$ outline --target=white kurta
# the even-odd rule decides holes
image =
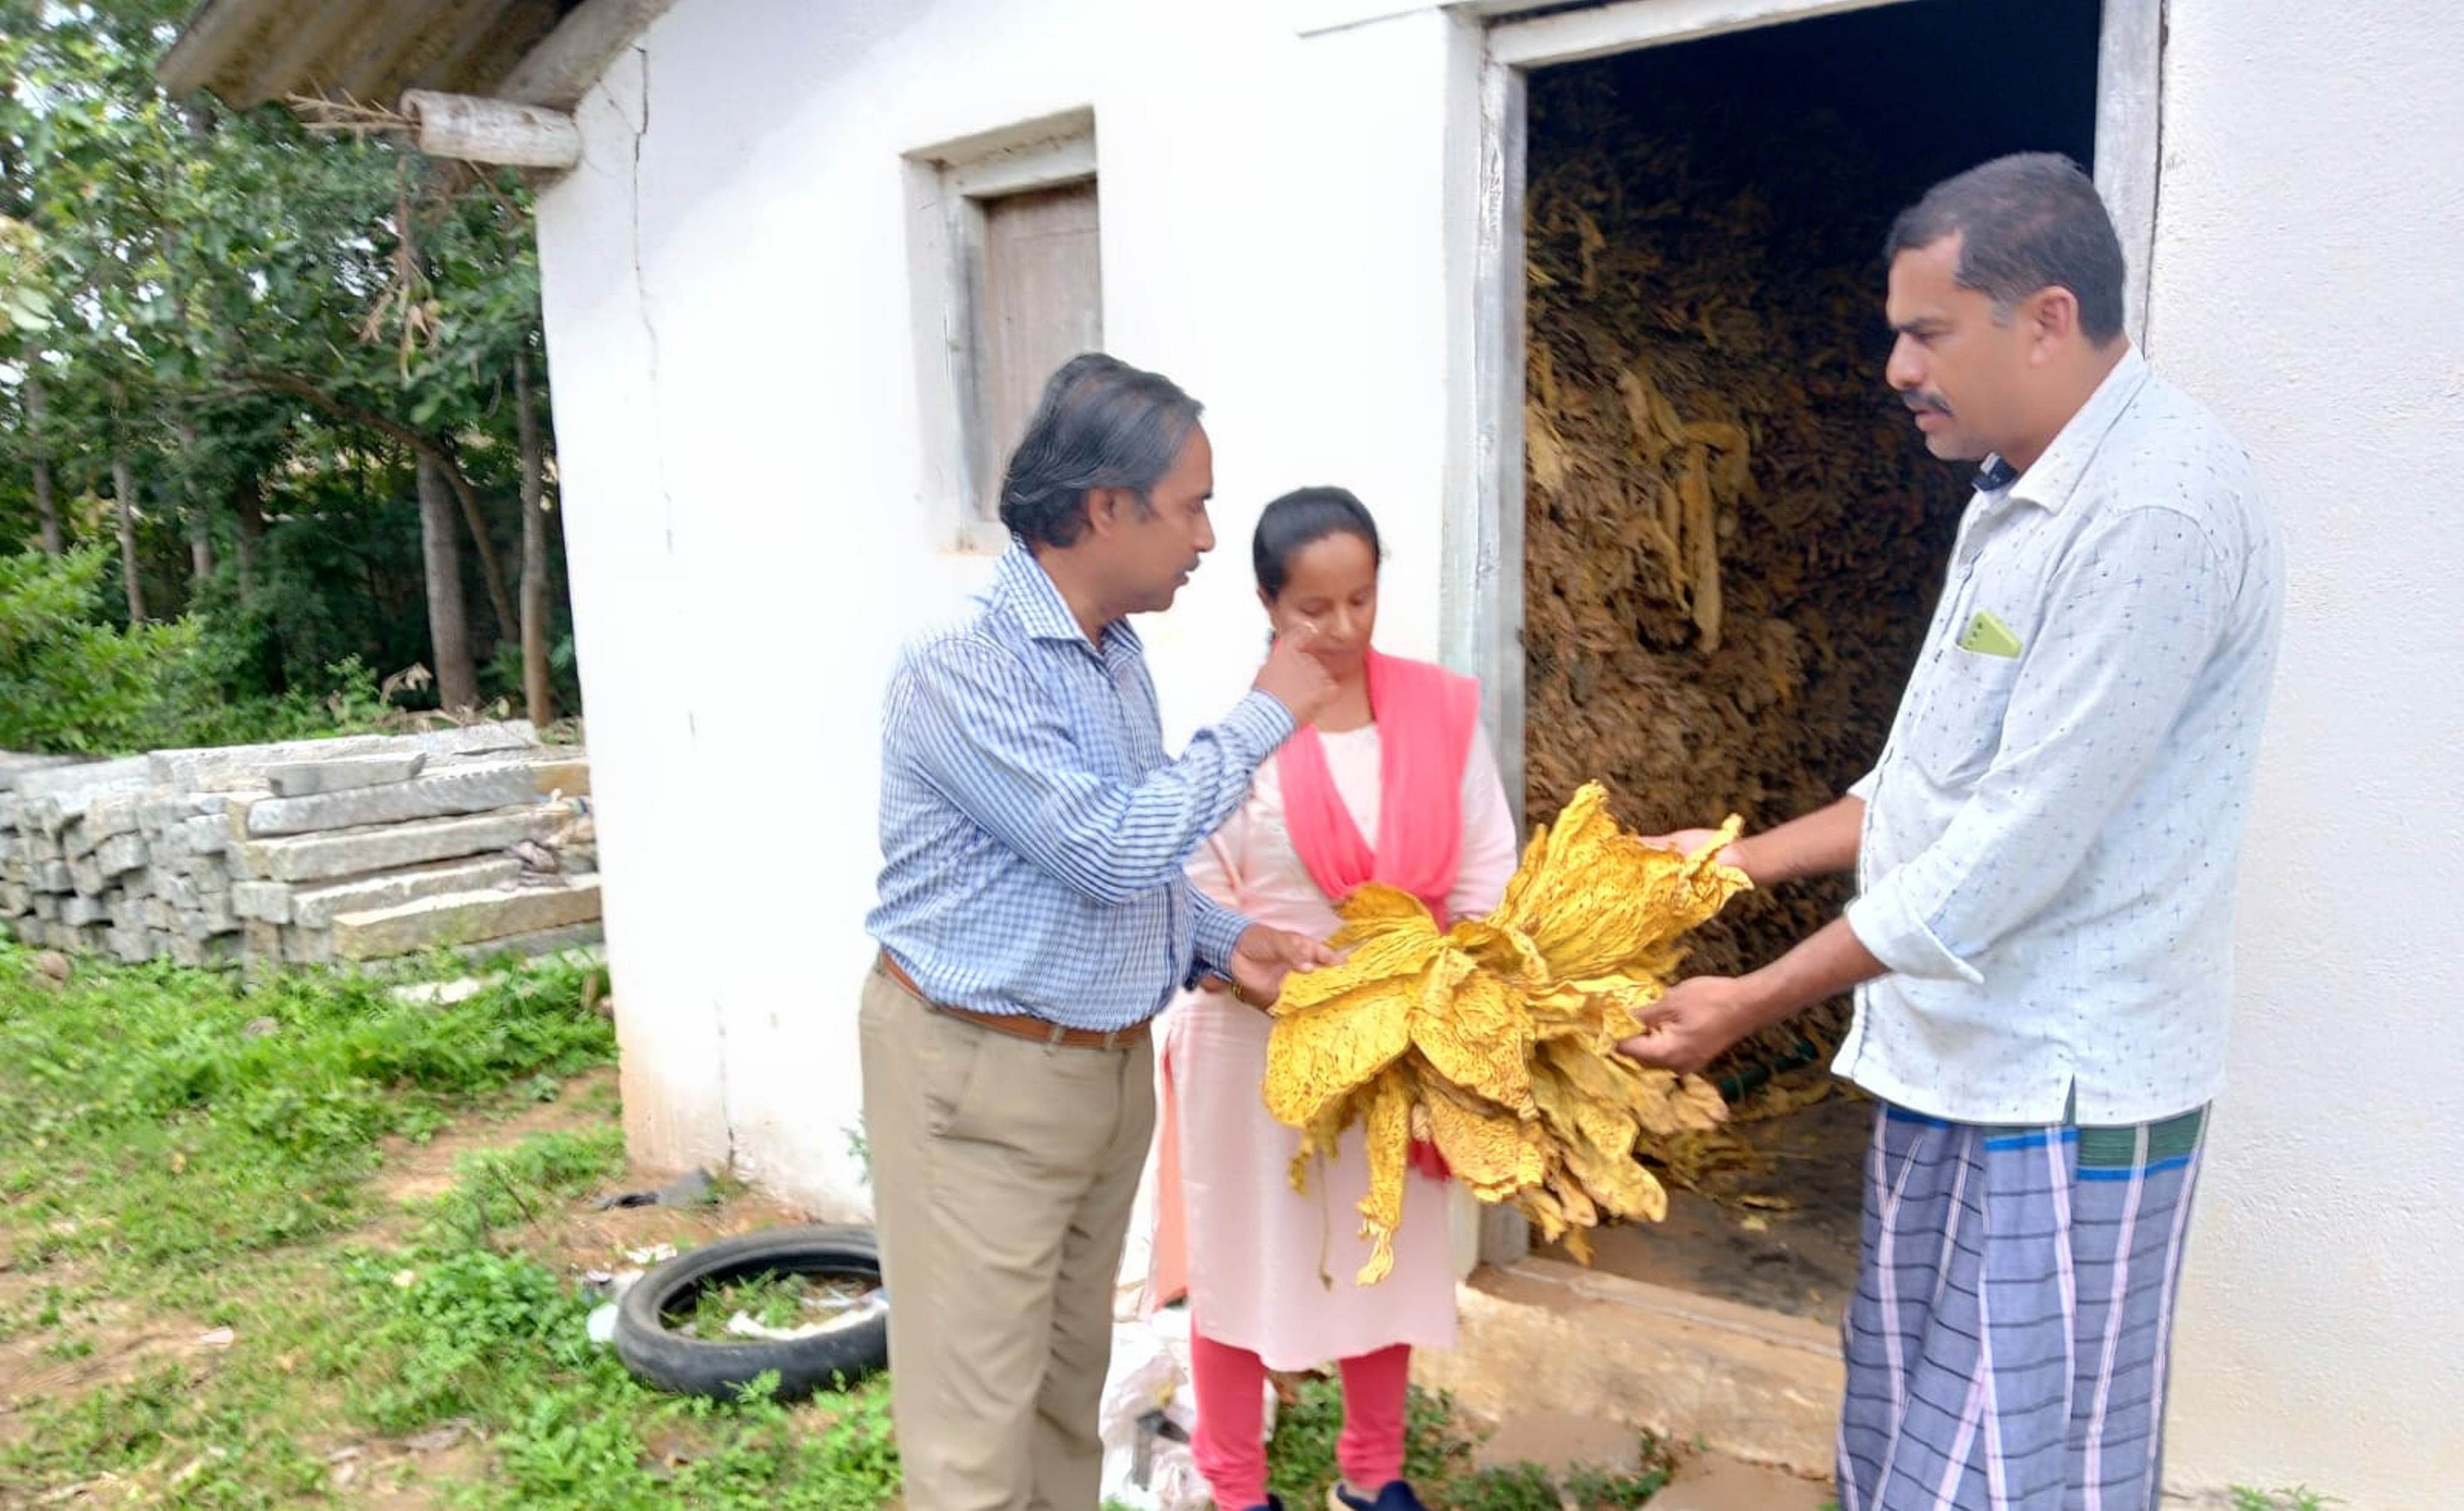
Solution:
[[[1257,1352],[1272,1369],[1302,1370],[1394,1346],[1450,1347],[1456,1332],[1455,1281],[1443,1184],[1409,1174],[1392,1273],[1375,1286],[1359,1287],[1353,1278],[1370,1257],[1357,1211],[1369,1179],[1359,1130],[1348,1131],[1335,1156],[1313,1167],[1307,1193],[1293,1192],[1288,1177],[1300,1135],[1268,1116],[1262,1098],[1270,1019],[1226,995],[1194,994],[1175,1002],[1163,1023],[1164,1127],[1177,1140],[1178,1191],[1158,1193],[1158,1223],[1180,1229],[1157,1235],[1149,1294],[1162,1300],[1187,1284],[1194,1327],[1212,1340]],[[1262,767],[1244,803],[1190,864],[1196,885],[1258,923],[1325,937],[1341,922],[1291,846],[1274,762]],[[1512,813],[1486,738],[1475,735],[1463,779],[1462,857],[1447,906],[1454,916],[1485,914],[1495,907],[1518,859]],[[1321,736],[1335,790],[1363,835],[1375,843],[1380,805],[1380,743],[1375,726]]]

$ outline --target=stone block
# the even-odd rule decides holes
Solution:
[[[578,755],[536,761],[531,764],[536,789],[542,796],[556,796],[570,798],[590,796],[590,767],[586,756]]]
[[[231,841],[230,821],[222,811],[212,813],[198,815],[185,819],[179,826],[190,854],[195,855],[222,854]]]
[[[280,963],[282,956],[282,930],[280,926],[263,921],[245,921],[242,928],[241,934],[244,952],[252,957],[271,963]]]
[[[150,785],[150,763],[144,756],[115,760],[80,762],[28,773],[19,778],[14,789],[21,800],[21,827],[24,815],[40,813],[39,822],[55,834],[68,818],[82,815],[95,798],[118,790],[140,789]]]
[[[47,922],[55,922],[59,919],[64,904],[64,898],[58,893],[37,892],[33,899],[33,915],[38,919]]]
[[[107,887],[109,878],[99,862],[92,855],[67,863],[73,890],[83,895],[99,895]]]
[[[170,937],[168,953],[175,963],[191,968],[215,968],[236,963],[242,956],[242,948],[238,936],[225,933],[200,939],[184,934]]]
[[[36,865],[64,862],[65,857],[55,835],[36,830],[28,830],[23,832],[29,861]]]
[[[241,925],[229,897],[225,895],[205,900],[204,906],[194,910],[183,910],[180,914],[183,932],[189,938],[202,939],[237,932]]]
[[[353,756],[270,766],[264,774],[275,797],[286,799],[323,795],[406,781],[419,775],[429,758],[425,752],[412,752]]]
[[[151,931],[143,928],[130,929],[116,926],[108,931],[108,952],[125,963],[135,964],[146,962],[155,957],[154,934]]]
[[[552,955],[588,955],[597,951],[600,963],[604,963],[604,929],[595,921],[509,936],[455,948],[451,953],[469,963],[478,964],[505,954],[532,960]]]
[[[138,836],[138,811],[146,798],[143,788],[99,794],[82,814],[65,815],[59,829],[59,849],[74,862],[80,855],[89,855],[120,836]]]
[[[274,766],[416,752],[432,757],[495,754],[536,748],[537,731],[525,720],[511,720],[400,735],[361,735],[249,746],[197,748],[156,752],[146,758],[149,777],[155,784],[198,792],[217,792],[263,782],[263,772]]]
[[[192,877],[166,873],[157,870],[153,875],[154,894],[185,911],[197,909],[201,905],[202,894]]]
[[[298,888],[290,900],[290,915],[282,920],[309,928],[329,928],[341,914],[375,910],[452,893],[510,887],[526,871],[520,861],[509,856],[489,856],[443,863],[319,887]]]
[[[106,875],[117,876],[143,866],[147,863],[149,851],[143,837],[133,830],[118,834],[103,842],[95,851],[95,857]]]
[[[227,865],[219,857],[200,857],[193,862],[190,879],[201,894],[229,892],[233,885],[233,879]]]
[[[26,778],[37,773],[92,764],[91,756],[40,755],[18,753],[0,753],[0,794],[14,794]]]
[[[245,822],[250,840],[485,812],[537,799],[537,787],[527,764],[505,762],[441,771],[402,782],[298,798],[272,798],[251,805]]]
[[[90,801],[82,823],[97,843],[115,836],[142,832],[144,808],[152,795],[148,790],[139,789],[112,789]]]
[[[115,878],[114,883],[124,894],[134,897],[150,897],[159,894],[155,880],[156,873],[149,867],[141,867]]]
[[[282,924],[292,921],[293,889],[289,884],[276,882],[248,881],[234,884],[228,895],[233,911],[244,921]]]
[[[114,920],[114,909],[122,900],[116,897],[107,900],[101,896],[75,895],[64,900],[59,913],[60,921],[77,927]]]
[[[165,932],[181,931],[183,925],[180,911],[166,901],[160,899],[147,899],[143,904],[144,922],[149,929]]]
[[[445,894],[391,908],[337,915],[332,930],[334,954],[342,959],[364,960],[407,953],[438,946],[454,947],[593,921],[600,917],[600,889],[594,877],[546,887]]]
[[[323,966],[335,963],[336,957],[334,934],[328,930],[306,930],[291,927],[282,930],[282,959],[287,964],[304,966]]]
[[[21,883],[11,882],[0,885],[0,913],[12,917],[25,915],[32,910],[33,896],[32,889]]]
[[[65,861],[55,858],[34,863],[32,869],[32,885],[38,892],[65,893],[75,889],[72,870]]]
[[[429,820],[385,826],[252,842],[241,848],[249,871],[257,878],[298,883],[358,876],[501,850],[522,841],[539,839],[554,830],[559,813],[552,806],[534,805],[463,817]]]
[[[69,926],[62,924],[54,926],[63,943],[55,947],[99,955],[114,953],[113,937],[115,931],[108,925]]]

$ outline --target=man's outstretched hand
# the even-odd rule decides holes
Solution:
[[[1293,972],[1304,972],[1339,963],[1341,955],[1317,939],[1299,932],[1252,924],[1240,937],[1229,965],[1236,996],[1264,1011],[1280,996],[1286,977]]]

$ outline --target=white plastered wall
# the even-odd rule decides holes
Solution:
[[[1276,492],[1320,480],[1353,487],[1376,509],[1393,549],[1381,638],[1404,653],[1435,654],[1450,369],[1445,310],[1468,301],[1443,229],[1449,98],[1477,84],[1475,33],[1430,10],[1305,38],[1279,6],[1152,6],[1126,0],[809,6],[686,0],[661,19],[581,107],[585,163],[540,196],[540,239],[578,634],[591,729],[630,1144],[652,1166],[721,1160],[825,1214],[860,1210],[854,1009],[870,951],[861,922],[874,893],[878,695],[899,639],[984,578],[989,558],[954,550],[956,517],[927,488],[911,298],[906,153],[1089,106],[1096,121],[1107,346],[1171,375],[1205,403],[1217,457],[1219,551],[1171,614],[1143,624],[1174,742],[1238,697],[1264,645],[1245,553],[1254,514]]]
[[[2452,611],[2464,572],[2464,518],[2453,500],[2464,454],[2464,22],[2441,0],[2325,8],[2291,0],[2178,1],[2170,7],[2149,348],[2158,367],[2213,407],[2257,457],[2285,538],[2289,587],[2283,655],[2242,877],[2238,998],[2230,1084],[2218,1112],[2183,1299],[2169,1467],[2179,1483],[2309,1484],[2362,1511],[2427,1511],[2454,1502],[2464,1482],[2464,956],[2463,685]]]

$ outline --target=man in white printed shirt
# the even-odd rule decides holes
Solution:
[[[1762,885],[1854,867],[1860,890],[1843,917],[1751,975],[1680,983],[1626,1047],[1643,1061],[1691,1070],[1747,1035],[1854,986],[1858,1014],[1835,1068],[1878,1098],[1859,1289],[1846,1317],[1847,1388],[1837,1463],[1841,1511],[2152,1511],[2159,1495],[2171,1314],[2208,1106],[2219,1086],[2229,1001],[2233,876],[2276,651],[2280,602],[2279,555],[2248,459],[2211,416],[2152,374],[2123,334],[2123,253],[2094,186],[2066,159],[2028,155],[1998,160],[1938,186],[1892,229],[1887,310],[1897,339],[1886,374],[1939,458],[1985,462],[1925,645],[1877,767],[1835,805],[1739,843],[1730,857]]]

